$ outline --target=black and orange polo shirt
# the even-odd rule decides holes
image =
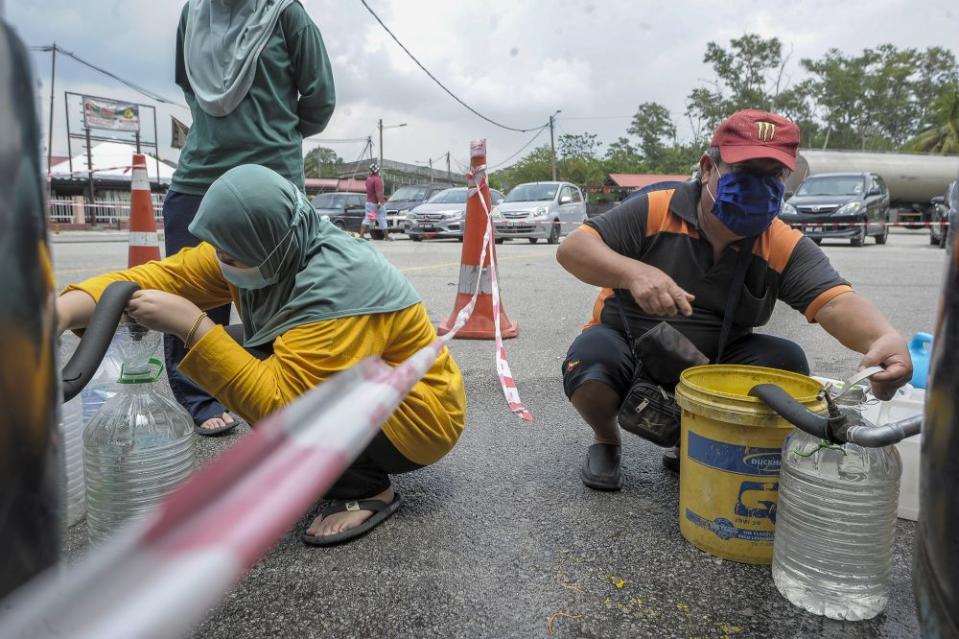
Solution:
[[[725,308],[737,259],[737,249],[731,246],[714,262],[712,246],[699,231],[697,212],[701,187],[699,181],[690,181],[674,189],[651,192],[631,199],[602,215],[587,221],[580,229],[596,234],[615,252],[658,268],[673,278],[680,287],[695,296],[692,316],[668,318],[668,322],[684,334],[711,360],[715,357]],[[797,230],[777,219],[754,243],[752,261],[749,265],[730,337],[731,341],[768,322],[778,299],[803,313],[810,322],[827,302],[853,289],[837,273],[820,247]],[[617,307],[621,302],[633,335],[638,336],[665,319],[645,314],[627,291],[603,289],[597,299],[592,319],[587,328],[600,322],[622,330],[621,316]]]

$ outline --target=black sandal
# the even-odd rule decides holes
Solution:
[[[612,491],[621,490],[623,481],[621,467],[621,446],[608,444],[597,443],[592,445],[588,448],[587,455],[581,470],[581,479],[586,486],[597,490]]]
[[[303,532],[300,537],[305,544],[313,546],[331,546],[347,542],[357,538],[367,533],[394,514],[399,508],[402,502],[400,495],[396,492],[392,501],[388,503],[377,499],[353,500],[327,500],[321,507],[318,514],[324,517],[340,512],[365,510],[374,512],[367,520],[357,526],[336,534],[319,536]]]
[[[194,423],[194,432],[198,435],[210,437],[217,436],[229,433],[235,429],[239,425],[239,421],[237,417],[230,412],[233,422],[217,428],[203,428],[201,424],[204,422]]]

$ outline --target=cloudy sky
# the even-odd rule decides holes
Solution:
[[[369,0],[372,7],[413,53],[462,99],[492,119],[517,128],[538,127],[558,108],[557,134],[593,131],[607,144],[624,133],[639,102],[658,101],[670,109],[682,136],[690,132],[683,116],[685,98],[693,87],[712,79],[711,70],[701,62],[707,41],[724,43],[747,32],[779,37],[793,56],[788,71],[794,80],[801,78],[799,58],[820,56],[832,47],[852,54],[887,41],[901,47],[948,46],[959,55],[959,9],[953,0],[871,0],[865,1],[803,0],[787,3],[749,1],[525,0],[488,0],[484,2],[452,2],[448,0]],[[490,164],[505,160],[529,141],[531,135],[500,130],[477,118],[451,99],[408,59],[357,0],[302,0],[323,34],[335,75],[338,105],[328,128],[319,138],[336,139],[376,136],[376,120],[408,126],[385,131],[385,156],[416,163],[451,152],[454,159],[466,160],[471,138],[488,137]],[[29,45],[56,44],[181,104],[183,98],[173,81],[175,32],[182,1],[169,0],[6,0],[6,16]],[[66,154],[63,90],[150,102],[130,90],[63,57],[58,57],[53,152]],[[184,107],[158,106],[160,155],[171,158],[169,116],[191,120]],[[35,59],[42,86],[45,120],[49,102],[50,55],[37,52]],[[328,144],[346,159],[357,159],[363,143]],[[532,146],[549,141],[544,134]]]

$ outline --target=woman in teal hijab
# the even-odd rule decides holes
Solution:
[[[127,310],[142,325],[177,337],[187,349],[179,370],[228,408],[253,423],[337,373],[372,355],[397,365],[437,337],[419,297],[406,278],[369,243],[353,238],[319,216],[296,186],[273,171],[254,164],[230,169],[206,192],[190,231],[204,242],[156,262],[91,279],[67,289],[58,302],[61,330],[84,327],[105,287],[114,281],[132,281],[140,285]],[[391,515],[401,503],[388,477],[436,462],[452,448],[464,427],[465,397],[461,373],[446,348],[426,375],[413,389],[367,449],[335,485],[302,539],[313,546],[341,543],[366,532]],[[229,301],[235,302],[243,323],[241,344],[203,312]]]

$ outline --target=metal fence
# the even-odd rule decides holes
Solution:
[[[130,211],[130,202],[121,200],[99,201],[91,204],[78,197],[74,199],[49,199],[49,221],[54,224],[96,226],[121,226],[129,221]],[[162,223],[163,194],[153,194],[152,198],[156,220]]]

